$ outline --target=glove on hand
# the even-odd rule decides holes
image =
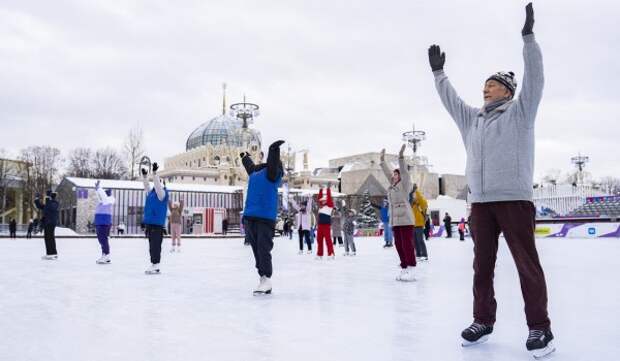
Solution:
[[[531,3],[527,4],[525,9],[526,11],[526,18],[525,23],[522,30],[522,34],[523,36],[528,35],[533,33],[534,17],[534,13],[532,3],[530,2]]]
[[[437,45],[433,45],[428,49],[429,61],[430,65],[433,72],[435,71],[442,70],[445,62],[445,53],[442,53],[440,47]]]

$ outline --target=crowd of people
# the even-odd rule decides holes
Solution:
[[[539,357],[554,351],[547,307],[547,291],[545,278],[535,245],[535,211],[532,201],[532,186],[534,155],[534,125],[544,83],[542,53],[533,33],[534,14],[531,2],[526,7],[526,20],[522,33],[525,68],[521,93],[515,98],[517,85],[514,72],[496,72],[484,81],[482,108],[468,106],[458,95],[444,71],[446,56],[436,44],[428,49],[429,62],[440,99],[461,133],[467,156],[466,174],[471,212],[470,219],[461,218],[456,228],[462,241],[468,224],[474,242],[473,323],[462,331],[463,347],[485,342],[493,332],[497,303],[494,296],[493,280],[499,234],[503,233],[518,270],[529,331],[525,347]],[[389,185],[386,198],[380,208],[385,249],[395,246],[400,262],[400,271],[396,277],[399,282],[415,281],[415,269],[419,261],[426,261],[429,257],[425,242],[431,231],[426,199],[414,183],[405,160],[403,144],[398,154],[398,167],[393,170],[385,159],[385,148],[380,152],[380,167]],[[258,278],[255,295],[271,294],[273,269],[272,254],[279,203],[278,191],[285,173],[280,157],[280,147],[285,141],[279,140],[270,145],[266,163],[255,164],[248,152],[239,155],[248,176],[248,186],[242,221],[246,243],[251,246]],[[335,244],[345,246],[345,255],[355,256],[357,252],[355,241],[355,210],[334,203],[329,184],[315,197],[308,197],[303,202],[290,201],[295,216],[284,220],[283,231],[290,239],[297,230],[300,254],[312,254],[313,237],[317,242],[316,259],[335,260]],[[149,169],[141,168],[145,191],[144,222],[148,239],[151,266],[144,272],[150,275],[160,273],[161,250],[167,213],[171,213],[172,250],[179,252],[181,244],[180,231],[183,202],[171,202],[169,192],[157,174],[158,164],[153,162],[151,170],[153,186],[148,181]],[[98,181],[96,188],[98,200],[94,222],[102,253],[97,263],[110,264],[109,240],[113,199],[109,190],[102,189]],[[55,228],[58,221],[57,193],[47,191],[44,202],[37,193],[34,205],[41,211],[46,253],[42,259],[53,260],[58,258],[55,239]],[[447,239],[452,237],[452,217],[446,212],[443,221]],[[12,221],[10,235],[15,236],[15,225]]]

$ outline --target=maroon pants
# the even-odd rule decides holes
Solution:
[[[416,266],[416,262],[415,253],[413,245],[413,241],[414,229],[413,225],[409,226],[394,226],[392,229],[396,248],[401,262],[400,265],[403,269],[409,266],[414,267]]]
[[[322,257],[324,253],[323,245],[325,241],[327,248],[328,257],[334,255],[334,251],[333,246],[331,235],[331,224],[318,224],[317,236],[318,248],[317,255]]]
[[[550,326],[547,310],[547,292],[545,279],[535,245],[534,231],[535,227],[535,208],[532,202],[526,201],[501,201],[503,202],[473,203],[471,211],[472,229],[474,236],[474,276],[473,285],[474,303],[473,312],[475,322],[491,326],[495,323],[497,303],[494,297],[493,279],[500,232],[503,232],[505,238],[516,265],[519,275],[527,322],[529,328],[543,330]]]

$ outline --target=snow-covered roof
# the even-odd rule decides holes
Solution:
[[[173,183],[167,183],[167,189],[171,191],[188,192],[217,193],[234,193],[243,190],[244,187],[232,186],[197,184]],[[101,187],[108,189],[120,189],[143,190],[144,188],[142,181],[116,180],[101,180]],[[77,187],[84,188],[95,188],[96,179],[72,177],[66,177],[65,180],[73,184]]]

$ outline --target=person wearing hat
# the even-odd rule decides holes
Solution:
[[[42,256],[42,260],[55,260],[58,258],[56,246],[55,233],[55,229],[58,222],[59,204],[56,199],[58,194],[49,190],[46,193],[45,203],[41,202],[39,193],[36,193],[35,198],[35,207],[43,212],[44,237],[46,250],[46,255]]]
[[[250,242],[255,260],[255,266],[260,277],[259,284],[254,290],[255,295],[271,294],[272,290],[272,284],[271,280],[273,269],[271,252],[274,244],[275,227],[278,211],[278,191],[284,172],[282,163],[280,159],[280,147],[285,141],[279,140],[270,145],[267,157],[267,162],[255,165],[248,153],[241,153],[242,163],[248,175],[248,182],[247,195],[243,215],[243,222],[247,240]]]
[[[115,199],[112,195],[111,189],[102,190],[99,179],[95,184],[95,188],[98,199],[98,203],[96,207],[94,221],[97,237],[101,247],[102,255],[96,262],[98,264],[107,264],[111,263],[110,256],[109,237],[112,224],[112,209]]]
[[[162,183],[157,173],[158,165],[155,161],[152,165],[153,181],[152,189],[148,180],[148,170],[142,167],[141,170],[146,198],[145,202],[143,223],[149,240],[149,250],[151,265],[144,273],[148,275],[160,274],[161,248],[163,240],[164,227],[166,222],[167,208],[169,197],[169,192]]]
[[[471,205],[472,227],[474,237],[473,324],[462,332],[463,344],[467,345],[486,341],[492,332],[496,317],[497,304],[494,296],[493,279],[499,235],[503,233],[516,265],[519,274],[529,333],[525,347],[537,357],[554,351],[547,307],[548,298],[545,277],[535,245],[535,208],[532,202],[535,141],[534,129],[537,111],[542,96],[544,80],[542,53],[533,33],[534,15],[532,4],[526,5],[526,20],[522,30],[524,67],[522,89],[516,97],[517,84],[514,72],[498,72],[488,77],[483,88],[483,106],[478,108],[467,105],[457,94],[444,71],[445,56],[438,45],[432,45],[428,51],[430,65],[434,75],[436,88],[443,104],[457,125],[464,143],[467,155],[466,174]]]
[[[386,178],[391,183],[387,190],[389,207],[390,225],[392,228],[395,244],[400,260],[401,272],[397,275],[396,280],[407,282],[415,280],[414,271],[416,264],[415,252],[413,244],[414,228],[414,218],[409,199],[409,195],[412,188],[411,180],[407,165],[404,158],[405,145],[402,145],[398,157],[399,168],[392,171],[385,161],[385,149],[382,150],[380,156],[380,166]]]

